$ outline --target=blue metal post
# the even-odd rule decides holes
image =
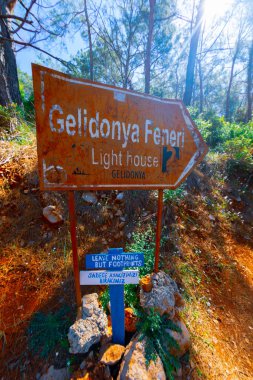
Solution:
[[[125,324],[124,301],[124,285],[109,285],[109,289],[111,309],[112,332],[113,333],[112,342],[123,345],[125,344]],[[113,248],[108,250],[108,253],[115,254],[123,254],[123,248]]]

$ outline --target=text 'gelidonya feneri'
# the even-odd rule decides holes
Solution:
[[[51,131],[55,133],[65,133],[70,136],[74,136],[77,135],[81,137],[95,139],[103,138],[106,139],[117,140],[122,143],[122,148],[126,148],[129,143],[143,143],[148,144],[153,143],[157,145],[177,147],[184,148],[185,136],[184,129],[178,131],[172,128],[159,128],[151,119],[145,119],[144,128],[136,123],[118,120],[110,121],[98,112],[90,116],[86,109],[78,108],[77,109],[75,114],[66,114],[60,105],[53,105],[49,112],[49,123]]]

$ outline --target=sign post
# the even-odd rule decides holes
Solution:
[[[72,246],[72,252],[73,266],[75,285],[77,306],[80,307],[81,305],[81,292],[80,285],[79,270],[78,253],[77,248],[76,227],[76,223],[75,204],[74,193],[73,191],[69,191],[69,197],[68,204],[69,210],[70,226],[70,230]]]
[[[81,293],[77,275],[79,271],[78,266],[74,203],[74,190],[135,190],[142,189],[159,191],[158,204],[158,215],[156,235],[155,271],[158,272],[162,214],[162,197],[163,189],[176,189],[186,178],[198,163],[202,161],[208,149],[182,101],[175,99],[163,99],[149,95],[73,77],[51,69],[37,65],[32,65],[36,116],[38,163],[40,189],[46,191],[69,191],[69,206],[73,259],[77,304],[80,305]]]
[[[138,270],[123,270],[124,268],[131,267],[140,267],[144,265],[144,257],[143,253],[125,253],[122,248],[110,248],[107,254],[90,254],[86,255],[86,269],[97,269],[94,271],[80,271],[80,279],[81,285],[109,285],[109,289],[111,310],[111,315],[113,336],[112,339],[113,343],[124,345],[125,341],[125,327],[124,304],[124,284],[139,284],[139,275]],[[101,268],[103,268],[103,270],[96,270]]]
[[[161,236],[162,224],[162,220],[163,200],[163,191],[164,190],[160,189],[158,191],[158,203],[157,218],[156,237],[155,259],[155,263],[154,268],[155,273],[157,273],[159,269],[159,260],[160,246]]]

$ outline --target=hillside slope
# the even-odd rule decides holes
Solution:
[[[244,175],[244,170],[228,169],[229,158],[222,155],[210,153],[199,169],[192,174],[180,191],[166,192],[164,198],[164,227],[162,241],[161,266],[172,275],[180,286],[187,304],[184,318],[192,335],[192,347],[189,364],[185,365],[183,379],[250,379],[253,372],[253,356],[251,343],[253,339],[252,304],[253,213],[252,209],[253,193],[252,175]],[[66,340],[59,343],[46,359],[41,357],[29,347],[29,336],[27,328],[34,313],[40,311],[48,313],[66,307],[69,320],[75,320],[75,306],[67,202],[67,195],[63,193],[41,193],[38,186],[36,149],[35,144],[21,145],[5,141],[0,147],[0,205],[1,223],[0,261],[1,265],[0,282],[1,293],[0,298],[1,361],[0,377],[4,379],[34,379],[37,373],[43,373],[49,365],[65,366],[72,356],[67,353]],[[131,240],[133,231],[145,231],[150,227],[155,230],[156,214],[156,192],[135,192],[125,192],[123,204],[115,202],[116,192],[97,192],[98,204],[90,206],[82,198],[82,193],[76,193],[78,224],[78,237],[80,261],[82,266],[84,254],[88,252],[101,252],[108,247],[125,246],[126,242]],[[42,209],[53,204],[64,218],[64,223],[54,227],[43,218]],[[127,221],[120,225],[120,216]],[[83,293],[91,290],[83,287]]]

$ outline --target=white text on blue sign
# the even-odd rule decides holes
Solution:
[[[113,254],[107,253],[109,254],[90,254],[86,255],[86,269],[121,269],[129,267],[142,267],[144,264],[144,257],[143,253],[127,253]]]

